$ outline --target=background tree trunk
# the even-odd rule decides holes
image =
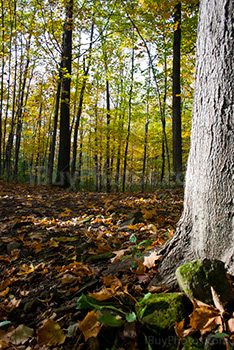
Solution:
[[[60,119],[60,136],[59,147],[58,166],[56,182],[55,184],[65,188],[71,186],[70,171],[70,128],[69,130],[70,122],[70,97],[71,75],[72,51],[72,37],[73,15],[73,0],[68,0],[66,7],[66,17],[64,26],[63,41],[63,51],[62,55],[63,61],[63,74],[61,86],[61,96]]]
[[[175,6],[175,10],[174,21],[176,27],[174,31],[173,56],[173,116],[172,120],[173,128],[173,180],[177,183],[181,183],[180,179],[182,174],[182,147],[181,124],[181,99],[180,76],[181,56],[180,52],[181,40],[181,2]]]
[[[176,232],[170,241],[163,246],[160,251],[163,256],[157,273],[151,283],[172,286],[176,284],[175,277],[175,269],[185,262],[197,258],[216,258],[225,262],[229,272],[234,274],[234,248],[232,243],[234,238],[234,213],[233,208],[234,188],[233,184],[234,174],[233,148],[234,144],[234,107],[233,103],[234,91],[233,28],[233,0],[202,0],[200,4],[197,45],[196,76],[191,137],[191,145],[187,168],[184,205],[184,210]]]

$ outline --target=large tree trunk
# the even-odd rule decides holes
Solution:
[[[233,200],[234,196],[234,156],[233,152],[234,140],[234,117],[233,92],[234,88],[233,31],[233,0],[202,0],[200,4],[197,45],[196,76],[190,151],[187,168],[184,201],[184,210],[176,232],[172,238],[161,250],[163,257],[156,275],[151,284],[162,284],[170,286],[175,285],[175,269],[184,262],[197,258],[218,258],[225,263],[230,273],[234,274],[234,248],[233,244],[234,234]]]

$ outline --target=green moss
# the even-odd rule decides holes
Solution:
[[[141,322],[145,324],[156,333],[159,333],[164,330],[169,331],[173,329],[176,322],[180,321],[184,318],[185,312],[185,305],[184,307],[185,300],[185,296],[181,293],[167,293],[165,294],[160,294],[152,295],[148,298],[141,301],[136,306],[136,312]]]
[[[233,298],[229,285],[227,280],[226,273],[223,262],[213,259],[205,259],[203,260],[196,260],[185,264],[181,266],[176,270],[176,274],[179,286],[184,293],[191,299],[195,298],[200,300],[206,303],[210,304],[213,300],[210,287],[212,286],[220,297],[225,301],[232,300]]]
[[[185,338],[182,342],[183,343],[183,347],[182,350],[204,350],[204,346],[203,343],[202,343],[197,339],[192,338],[190,335],[189,337]]]

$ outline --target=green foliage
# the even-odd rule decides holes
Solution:
[[[159,92],[166,124],[166,130],[170,153],[172,148],[171,102],[172,90],[171,76],[172,72],[173,12],[176,1],[117,1],[113,3],[100,0],[86,2],[81,6],[77,2],[74,7],[73,50],[73,58],[71,80],[71,109],[70,118],[71,140],[73,140],[75,124],[79,106],[79,98],[84,79],[86,83],[77,145],[78,155],[75,174],[72,182],[77,184],[77,178],[81,177],[76,188],[88,190],[104,190],[106,181],[106,165],[107,135],[109,135],[112,187],[119,190],[123,172],[123,161],[127,130],[131,76],[131,55],[133,46],[135,56],[133,89],[131,105],[131,127],[127,160],[127,179],[126,188],[131,191],[140,189],[143,177],[143,156],[146,139],[146,165],[144,179],[146,189],[153,189],[159,184],[164,162],[162,148],[162,130],[157,93]],[[53,1],[15,0],[5,2],[1,25],[2,39],[1,61],[2,79],[2,160],[6,177],[11,179],[17,154],[16,138],[17,128],[20,132],[19,159],[25,159],[38,182],[36,167],[44,167],[44,176],[46,180],[52,138],[57,86],[60,79],[60,66],[62,47],[65,4],[60,0]],[[191,121],[197,15],[197,1],[182,1],[182,70],[181,77],[183,156],[184,167],[188,156]],[[137,32],[136,27],[145,39],[150,50],[158,83],[158,92],[154,84],[145,47]],[[110,113],[110,125],[106,124],[106,79],[109,83],[111,100]],[[30,181],[20,160],[17,171],[18,179]],[[94,22],[94,34],[92,48],[89,53],[89,42],[91,27]],[[59,134],[57,129],[54,170],[57,164]],[[84,74],[90,61],[89,75]],[[148,131],[146,135],[145,121],[148,120]],[[25,77],[24,95],[22,97],[23,81]],[[105,47],[106,58],[102,54]],[[27,59],[30,63],[26,69]]]

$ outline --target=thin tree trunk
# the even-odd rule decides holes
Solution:
[[[166,133],[166,126],[165,119],[163,115],[162,105],[161,102],[161,97],[158,82],[155,71],[154,67],[153,62],[149,48],[146,41],[140,32],[138,28],[135,24],[131,17],[128,15],[129,20],[130,20],[137,32],[144,44],[148,55],[149,60],[153,75],[154,80],[156,87],[158,99],[159,107],[159,111],[162,125],[164,142],[165,143],[166,155],[167,159],[168,175],[168,185],[170,185],[170,165],[169,154],[167,138]]]
[[[1,48],[2,58],[1,77],[1,82],[0,87],[1,91],[0,98],[0,178],[2,174],[2,155],[3,151],[2,146],[2,123],[3,105],[4,85],[5,64],[5,31],[4,26],[5,28],[4,19],[4,9],[3,0],[1,0],[1,11],[2,23],[1,21],[2,29],[2,34],[1,39],[2,43]]]
[[[116,166],[115,185],[115,191],[117,192],[119,191],[120,173],[121,155],[122,136],[123,132],[124,122],[124,111],[122,111],[123,105],[123,80],[121,77],[120,84],[120,102],[119,106],[120,108],[120,112],[118,128],[118,144],[117,155]]]
[[[47,182],[50,186],[53,182],[53,176],[54,160],[55,152],[56,140],[58,121],[60,103],[61,91],[61,86],[62,74],[61,69],[62,63],[60,64],[59,73],[59,80],[57,83],[56,100],[55,104],[54,117],[53,126],[52,137],[50,145],[49,157],[48,164],[48,177]]]
[[[91,63],[91,59],[92,47],[94,28],[94,24],[92,24],[90,37],[89,56],[88,60],[87,67],[85,67],[85,58],[84,56],[83,64],[83,68],[84,72],[81,90],[80,91],[79,102],[76,120],[73,138],[73,153],[71,165],[71,176],[73,177],[75,173],[76,168],[77,148],[78,131],[82,112],[84,97],[86,86],[88,76]]]
[[[77,186],[77,190],[80,190],[81,180],[81,171],[82,167],[83,151],[83,131],[81,128],[80,133],[80,142],[79,151],[78,166],[77,181],[76,180]]]
[[[144,146],[143,160],[142,173],[142,177],[141,190],[144,191],[145,187],[145,172],[146,168],[147,152],[148,135],[149,117],[149,101],[147,101],[147,109],[146,114],[145,129]]]
[[[12,101],[12,108],[11,123],[10,130],[6,147],[6,152],[5,159],[6,169],[7,181],[9,181],[11,174],[11,158],[13,146],[14,133],[14,129],[16,120],[16,114],[15,110],[16,104],[16,97],[17,77],[18,59],[18,55],[17,40],[15,43],[15,60],[14,79],[14,83]],[[16,18],[15,20],[15,28],[16,26]],[[21,73],[20,76],[21,78]]]
[[[25,104],[26,106],[26,99],[24,103],[26,84],[26,83],[28,75],[28,71],[30,60],[29,53],[31,41],[31,35],[28,40],[27,47],[27,58],[24,73],[22,87],[20,90],[20,99],[17,111],[17,125],[16,132],[15,153],[14,164],[13,175],[13,179],[16,180],[17,178],[18,168],[19,154],[21,138],[22,126],[22,122],[23,108]]]
[[[181,3],[178,3],[175,7],[175,11],[174,20],[176,28],[174,31],[173,56],[173,109],[172,107],[173,113],[172,121],[173,127],[173,178],[176,183],[181,183],[182,167],[182,147],[181,124],[181,103],[180,72],[180,64],[181,58],[180,60],[181,32]]]
[[[94,156],[95,174],[95,191],[98,192],[99,190],[99,182],[98,159],[98,137],[97,133],[98,121],[97,101],[96,101],[94,109],[95,111],[95,128],[94,133],[95,131],[94,150]]]
[[[71,186],[70,167],[70,143],[71,139],[70,132],[70,99],[71,77],[72,53],[72,38],[73,16],[73,0],[69,0],[66,5],[66,17],[64,25],[63,42],[63,75],[61,89],[61,96],[60,119],[60,135],[59,146],[58,167],[57,172],[56,185],[66,188]]]
[[[131,82],[129,94],[128,113],[128,126],[126,140],[124,156],[124,163],[123,174],[122,189],[123,193],[125,190],[126,180],[127,162],[128,151],[130,134],[131,122],[132,103],[133,81],[134,83],[134,44],[132,50],[132,54],[131,65],[132,63],[131,70]]]

